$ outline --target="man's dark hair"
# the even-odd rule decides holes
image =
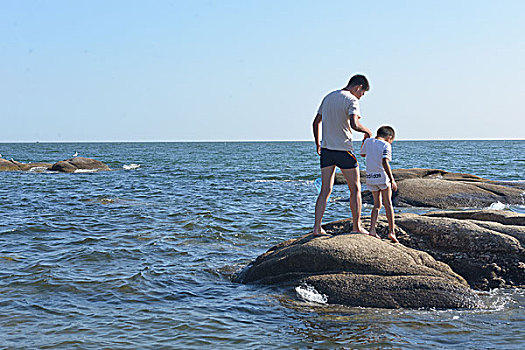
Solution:
[[[395,137],[395,132],[393,128],[389,126],[381,126],[377,131],[377,136],[385,138],[391,136],[391,137]]]
[[[362,85],[363,89],[366,91],[367,91],[371,88],[367,79],[364,75],[360,75],[358,74],[351,77],[348,83],[348,86],[355,86]]]

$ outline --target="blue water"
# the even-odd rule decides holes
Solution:
[[[230,282],[231,274],[277,243],[307,233],[313,223],[313,210],[317,192],[313,181],[319,177],[318,159],[312,142],[250,142],[244,143],[67,143],[0,144],[0,152],[4,158],[27,162],[44,161],[53,162],[69,158],[74,152],[103,161],[116,171],[70,174],[19,172],[0,172],[0,348],[15,349],[135,349],[358,348],[455,349],[476,348],[525,348],[525,290],[498,290],[480,294],[486,306],[483,310],[394,310],[355,308],[318,304],[302,300],[294,291],[265,286],[240,285]],[[525,141],[401,141],[394,143],[393,168],[434,168],[469,173],[495,180],[525,181]],[[349,195],[346,186],[337,186],[327,207],[325,222],[349,217],[348,203],[336,201]],[[509,206],[505,209],[524,213],[524,206]],[[368,215],[370,208],[364,207],[364,215]]]

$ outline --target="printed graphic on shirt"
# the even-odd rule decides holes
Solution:
[[[376,185],[387,184],[390,182],[383,167],[383,159],[392,160],[392,154],[391,145],[385,141],[373,138],[369,138],[364,141],[361,150],[361,155],[366,156],[366,183],[370,185]]]

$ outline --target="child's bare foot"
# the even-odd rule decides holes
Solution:
[[[398,239],[396,237],[395,233],[392,232],[388,234],[388,238],[391,239],[392,242],[395,243],[399,243]]]
[[[370,230],[369,235],[374,237],[380,239],[380,237],[376,232],[375,230]]]
[[[320,230],[315,230],[314,228],[313,235],[313,236],[317,237],[322,236],[329,235],[325,230],[321,228]]]

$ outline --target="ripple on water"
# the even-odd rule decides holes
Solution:
[[[318,159],[309,142],[260,143],[240,143],[2,144],[1,154],[17,154],[17,159],[54,161],[64,159],[75,151],[103,160],[115,168],[141,163],[141,159],[149,160],[138,169],[87,174],[1,173],[0,200],[0,344],[7,348],[93,349],[112,348],[327,348],[523,348],[524,296],[517,292],[496,290],[480,296],[487,306],[480,310],[396,310],[347,308],[336,305],[324,305],[301,300],[293,289],[230,283],[232,274],[277,243],[302,235],[311,229],[317,191],[313,183],[319,176]],[[522,155],[516,153],[524,143],[459,142],[398,142],[395,147],[394,167],[428,167],[475,174],[498,180],[523,181]],[[348,188],[337,187],[328,205],[325,222],[350,217],[349,203],[339,203],[333,198],[348,198]],[[522,206],[509,206],[503,210],[523,210]],[[495,156],[500,164],[487,167]],[[479,159],[480,154],[491,155],[486,160]],[[423,212],[429,208],[411,208]]]

